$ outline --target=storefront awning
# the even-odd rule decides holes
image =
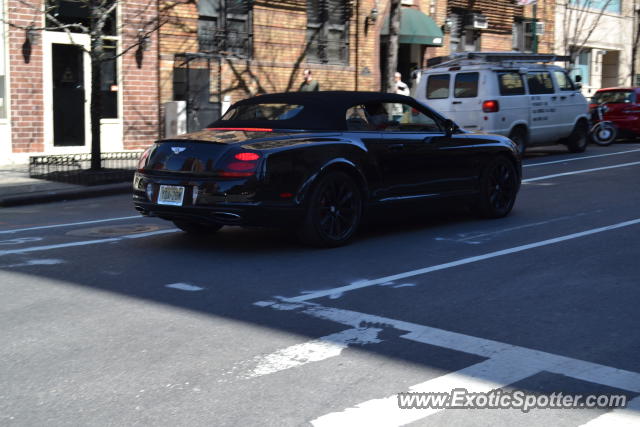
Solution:
[[[417,44],[441,46],[443,42],[443,34],[441,30],[436,24],[432,18],[417,9],[409,8],[401,8],[401,18],[399,36],[399,43],[408,44]],[[387,16],[383,25],[381,33],[384,37],[389,34],[389,17]]]

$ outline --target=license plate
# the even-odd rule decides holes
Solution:
[[[185,187],[181,186],[160,185],[157,202],[158,204],[165,205],[182,206],[184,194]]]

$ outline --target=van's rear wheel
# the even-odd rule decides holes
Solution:
[[[525,152],[528,141],[527,133],[525,129],[521,127],[517,127],[510,132],[509,138],[516,144],[517,150],[521,155]]]
[[[571,134],[567,139],[567,146],[570,152],[577,153],[584,152],[588,144],[588,127],[585,121],[579,121],[575,126]]]

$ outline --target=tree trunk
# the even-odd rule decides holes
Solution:
[[[389,33],[387,58],[386,67],[386,80],[384,87],[386,92],[396,93],[396,88],[394,75],[397,70],[399,43],[398,44],[400,25],[401,0],[391,0],[390,3],[389,26]]]
[[[91,170],[101,170],[101,142],[100,123],[102,114],[101,91],[101,65],[104,51],[103,42],[100,29],[96,28],[97,24],[96,20],[92,18],[91,27],[91,49],[90,53],[91,65],[91,87],[90,110],[91,140]]]

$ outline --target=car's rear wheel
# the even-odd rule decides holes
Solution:
[[[173,220],[173,223],[180,229],[185,232],[189,234],[198,235],[206,235],[214,233],[218,231],[223,227],[219,224],[204,224],[183,220]]]
[[[570,152],[577,153],[584,152],[588,144],[588,126],[586,122],[580,120],[574,127],[573,131],[567,139],[567,146]]]
[[[518,189],[518,178],[516,170],[512,162],[503,157],[499,157],[490,162],[485,168],[480,179],[480,198],[478,202],[478,211],[481,216],[488,218],[498,218],[506,216],[512,209],[515,202]]]
[[[513,129],[509,135],[509,137],[516,145],[518,151],[521,155],[525,152],[528,140],[527,135],[526,129],[522,127],[517,127]]]
[[[313,189],[308,200],[306,213],[304,221],[298,233],[302,241],[307,244],[320,247],[335,247],[343,245],[349,242],[357,230],[361,220],[363,200],[361,191],[355,181],[347,174],[335,171],[324,175]]]

